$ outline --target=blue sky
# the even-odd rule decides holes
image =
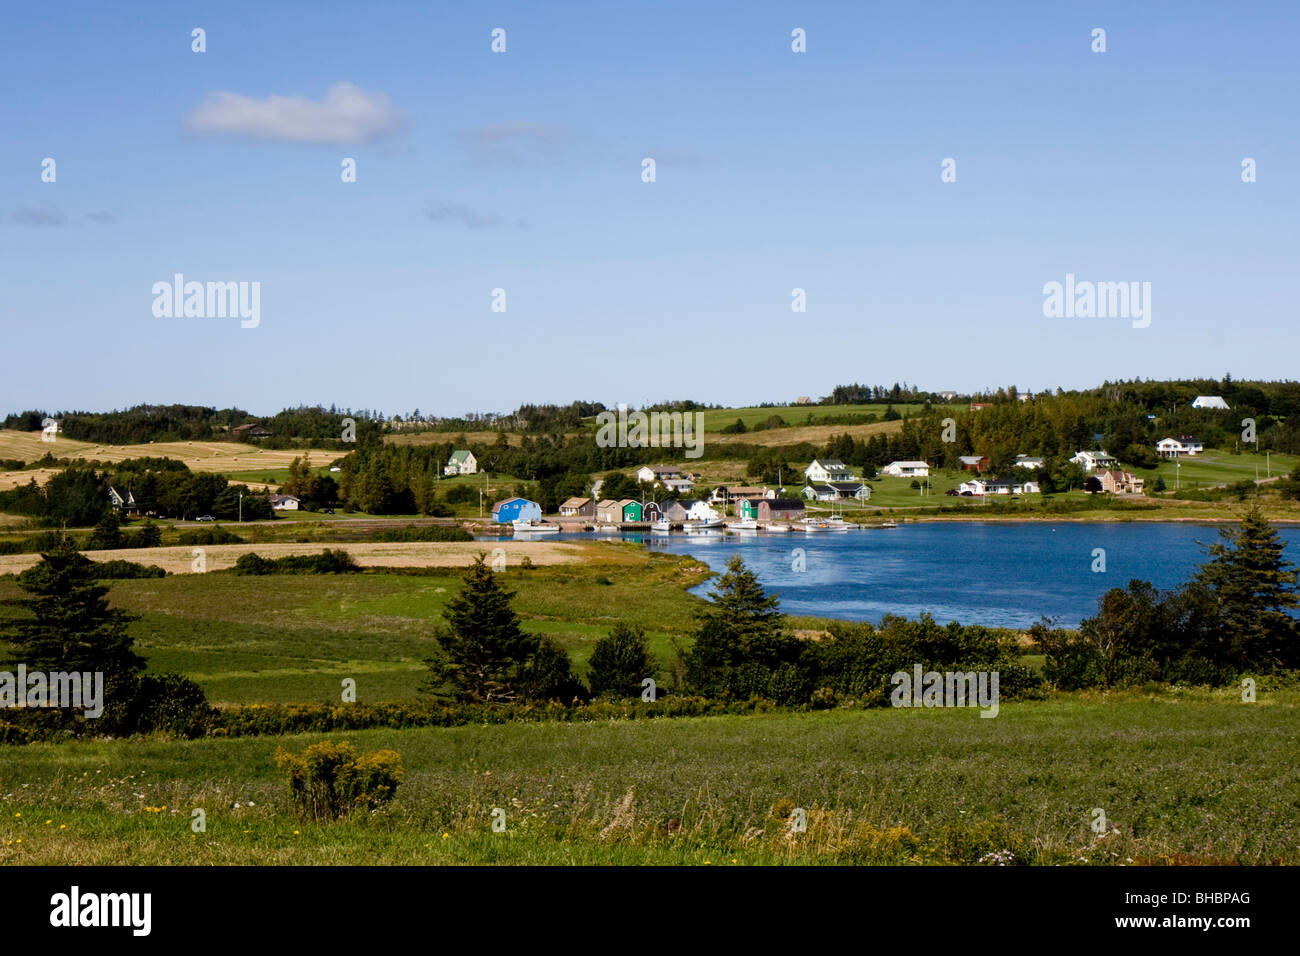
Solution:
[[[827,394],[836,383],[905,381],[936,389],[1080,387],[1128,377],[1297,377],[1297,10],[1295,4],[1014,4],[992,12],[964,4],[273,4],[10,5],[0,37],[0,270],[4,331],[0,355],[0,410],[122,407],[141,402],[237,405],[262,414],[305,402],[451,415],[580,398],[635,405],[672,396],[733,405]],[[1151,282],[1151,322],[1043,317],[1043,285],[1070,273],[1082,280]],[[180,271],[188,280],[261,282],[259,327],[219,318],[155,318],[151,287]],[[657,182],[641,182],[641,158],[656,158]],[[343,158],[357,160],[357,183],[340,182]],[[1256,160],[1258,182],[1241,182],[1242,158]],[[56,159],[57,182],[41,182],[42,158]],[[806,289],[807,312],[791,312],[792,288]],[[957,160],[957,182],[939,181],[945,157]],[[192,28],[205,29],[207,53],[191,52]],[[791,52],[793,28],[806,30],[807,53]],[[494,288],[506,289],[507,312],[489,310]],[[506,29],[506,53],[489,49],[495,27]],[[1106,53],[1091,52],[1095,27],[1106,29]]]

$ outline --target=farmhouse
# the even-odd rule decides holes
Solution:
[[[1036,470],[1042,469],[1045,464],[1044,458],[1018,454],[1015,460],[1014,467]]]
[[[293,495],[273,494],[268,496],[272,509],[278,511],[295,511],[300,510],[300,499]]]
[[[671,465],[641,466],[636,473],[636,480],[641,483],[652,484],[661,482],[666,479],[675,480],[682,480],[684,476],[680,467]]]
[[[138,503],[129,489],[124,495],[111,485],[108,489],[110,506],[119,512],[127,515],[138,514],[140,510]]]
[[[971,402],[968,409],[973,412],[982,410],[991,406],[992,403],[984,402]]]
[[[536,502],[519,497],[511,497],[498,502],[493,505],[491,513],[494,522],[500,524],[507,524],[516,521],[541,521],[542,513],[540,505]]]
[[[988,467],[989,460],[986,456],[972,455],[959,456],[958,460],[962,470],[974,471],[978,472],[983,470]]]
[[[757,518],[762,521],[780,520],[784,521],[801,520],[805,514],[805,508],[804,503],[796,499],[774,498],[759,500]]]
[[[677,493],[686,493],[694,490],[694,482],[688,478],[664,478],[661,483],[668,490]]]
[[[444,471],[444,475],[462,475],[475,474],[477,470],[477,460],[470,450],[454,450]]]
[[[897,477],[929,477],[929,465],[924,461],[894,461],[885,466],[881,471],[885,474]]]
[[[559,510],[560,515],[568,517],[590,517],[595,515],[595,504],[591,498],[581,497],[571,497],[561,504]]]
[[[1188,456],[1194,456],[1204,451],[1204,446],[1201,441],[1189,436],[1183,436],[1177,439],[1169,437],[1160,440],[1156,445],[1156,451],[1162,457],[1172,459],[1181,455]]]
[[[1144,480],[1125,471],[1110,469],[1100,473],[1096,476],[1100,482],[1103,491],[1115,494],[1139,494],[1143,491]]]
[[[814,459],[805,471],[805,477],[809,483],[822,483],[830,481],[838,481],[847,480],[851,477],[847,466],[841,461],[837,459]]]
[[[259,440],[272,436],[272,432],[260,424],[250,423],[233,427],[230,431],[233,438],[237,441],[243,442]]]
[[[1089,473],[1115,467],[1119,461],[1104,451],[1081,451],[1068,460],[1072,463],[1079,464],[1084,471]]]
[[[1221,396],[1197,396],[1191,404],[1191,408],[1202,409],[1228,410],[1229,406]]]

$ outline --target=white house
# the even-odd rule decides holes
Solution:
[[[1109,469],[1117,466],[1119,461],[1104,451],[1081,451],[1068,460],[1072,463],[1081,465],[1085,472],[1091,473],[1095,471]]]
[[[653,484],[663,481],[666,485],[666,480],[680,480],[684,477],[679,466],[662,465],[652,466],[647,465],[641,467],[636,473],[636,480],[641,483]]]
[[[299,510],[300,501],[297,497],[290,495],[275,494],[268,496],[272,509],[278,511],[294,511]]]
[[[1167,437],[1160,440],[1156,445],[1157,453],[1162,457],[1173,459],[1179,456],[1194,456],[1204,451],[1204,444],[1197,439],[1186,436],[1178,438]]]
[[[1040,457],[1027,456],[1022,454],[1016,456],[1014,467],[1035,470],[1040,469],[1044,467],[1044,459]]]
[[[477,460],[470,450],[454,450],[444,470],[446,476],[475,474],[477,470]]]
[[[676,493],[683,493],[692,491],[694,488],[694,482],[686,478],[664,478],[662,484],[665,488]]]
[[[843,462],[836,459],[814,459],[810,465],[805,469],[805,478],[811,484],[824,483],[830,481],[836,481],[849,480],[851,476],[848,468]]]
[[[881,471],[885,474],[898,477],[929,477],[929,465],[923,461],[894,461],[885,466]]]
[[[869,500],[871,492],[871,487],[860,481],[850,481],[846,482],[837,482],[810,484],[803,489],[803,495],[807,500],[832,501],[852,499],[863,500]]]
[[[962,483],[959,487],[959,491],[963,493],[969,492],[972,496],[979,496],[1005,494],[1012,495],[1041,493],[1038,481],[1001,479],[996,480],[974,479]]]
[[[1229,406],[1221,396],[1197,396],[1191,404],[1191,408],[1202,409],[1207,409],[1228,410]]]

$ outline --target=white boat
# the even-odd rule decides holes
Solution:
[[[720,515],[706,519],[688,520],[683,523],[683,529],[686,531],[698,531],[721,528],[725,526],[724,520]]]
[[[897,528],[898,526],[897,522],[892,519],[885,520],[879,527],[889,529]]]
[[[764,530],[770,533],[788,533],[792,531],[791,525],[785,523],[769,522],[764,526]]]
[[[665,518],[653,522],[651,525],[651,531],[666,533],[670,531],[670,522]]]
[[[735,532],[757,532],[759,529],[759,525],[756,519],[751,516],[747,516],[734,521],[728,525],[728,530]]]
[[[512,522],[513,527],[516,534],[521,533],[537,534],[538,533],[557,533],[561,530],[558,525],[534,521],[527,521],[518,519]]]

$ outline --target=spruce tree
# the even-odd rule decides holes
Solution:
[[[94,564],[78,551],[65,535],[55,548],[42,554],[40,562],[18,575],[19,586],[32,597],[16,599],[13,603],[28,613],[9,622],[6,637],[19,651],[15,663],[23,662],[29,670],[104,672],[106,680],[129,676],[144,668],[144,661],[134,653],[128,625],[137,619],[109,606],[106,597],[109,590],[96,582]]]
[[[521,668],[537,650],[537,640],[523,631],[511,603],[514,593],[500,586],[497,577],[480,554],[469,568],[461,591],[448,602],[446,612],[448,625],[439,636],[443,655],[430,662],[430,675],[424,689],[436,691],[449,684],[455,696],[463,700],[482,703],[508,702],[518,696]]]
[[[644,679],[653,675],[655,668],[651,655],[649,642],[643,629],[618,621],[607,635],[597,640],[589,659],[588,681],[592,695],[608,694],[619,699],[639,696]]]
[[[1300,604],[1296,591],[1297,575],[1292,564],[1283,558],[1284,545],[1256,502],[1246,511],[1238,528],[1220,529],[1220,540],[1208,549],[1209,561],[1200,567],[1195,580],[1208,600],[1212,627],[1217,632],[1220,652],[1227,662],[1237,666],[1300,667],[1300,630],[1288,611]]]

